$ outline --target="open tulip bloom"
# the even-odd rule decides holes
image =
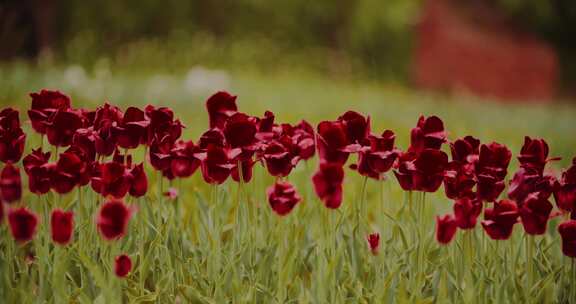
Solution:
[[[0,290],[5,303],[48,302],[215,302],[296,302],[311,294],[318,303],[361,302],[468,302],[481,299],[495,299],[488,302],[576,302],[576,156],[564,170],[554,171],[552,149],[544,139],[525,136],[520,151],[512,151],[505,144],[481,140],[470,135],[453,139],[439,116],[420,116],[411,130],[375,130],[371,124],[378,119],[352,110],[314,124],[303,119],[295,123],[280,122],[272,110],[256,116],[242,111],[235,95],[222,91],[206,99],[207,126],[193,139],[190,135],[196,125],[185,126],[173,109],[154,105],[119,107],[107,102],[93,109],[76,108],[70,97],[60,91],[44,90],[30,94],[30,109],[5,108],[0,111]],[[405,136],[409,144],[402,148],[396,138]],[[20,112],[28,117],[23,123]]]

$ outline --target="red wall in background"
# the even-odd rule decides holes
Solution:
[[[418,25],[413,68],[414,80],[417,86],[427,89],[455,91],[465,91],[476,95],[507,100],[542,101],[550,100],[555,96],[558,78],[558,62],[555,52],[548,44],[527,33],[515,30],[494,11],[482,6],[466,9],[455,5],[451,0],[427,0],[423,8],[421,19]]]

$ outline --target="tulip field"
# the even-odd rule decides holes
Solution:
[[[1,89],[0,130],[0,303],[576,303],[576,107],[569,105],[508,105],[471,100],[461,103],[370,86],[347,87],[333,84],[301,81],[292,89],[294,83],[261,79],[268,87],[254,81],[189,99],[157,102],[86,98],[57,87],[20,87],[14,90]]]

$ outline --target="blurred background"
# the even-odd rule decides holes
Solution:
[[[511,146],[521,145],[523,135],[546,136],[558,146],[560,156],[570,157],[575,144],[576,54],[576,2],[567,0],[319,0],[315,1],[215,0],[206,1],[156,0],[107,0],[93,1],[71,0],[0,0],[0,103],[26,106],[29,101],[26,93],[46,87],[62,90],[79,102],[96,105],[107,99],[120,104],[157,103],[180,108],[188,125],[205,126],[206,116],[200,104],[215,90],[226,89],[238,94],[241,108],[256,115],[269,108],[288,121],[306,118],[314,121],[334,118],[344,110],[353,109],[370,113],[377,127],[398,128],[406,135],[420,113],[442,115],[455,138],[468,132],[494,140],[512,140]],[[408,140],[402,135],[399,142]]]

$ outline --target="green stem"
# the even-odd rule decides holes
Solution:
[[[527,294],[527,299],[531,299],[530,294],[530,292],[534,284],[534,247],[535,237],[531,235],[526,235],[525,239],[526,245],[526,250],[527,276],[527,286],[526,290]]]

